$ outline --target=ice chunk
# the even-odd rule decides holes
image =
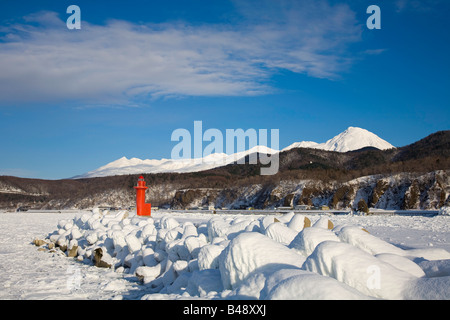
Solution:
[[[141,237],[146,238],[152,235],[156,235],[157,233],[157,231],[153,223],[147,223],[143,228],[141,232]]]
[[[206,240],[204,240],[204,237],[199,237],[189,236],[191,237],[187,237],[184,241],[184,244],[193,258],[196,259],[198,256],[199,252],[201,248],[202,247],[207,244]]]
[[[187,272],[188,268],[188,262],[184,260],[178,260],[174,262],[173,266],[174,270],[177,274],[177,275],[181,275],[182,273]]]
[[[116,253],[120,251],[121,249],[127,245],[125,240],[125,236],[123,232],[119,230],[114,230],[112,234],[112,237],[115,250]]]
[[[133,253],[141,249],[141,243],[139,239],[135,236],[132,234],[130,234],[125,237],[125,240],[128,247],[130,253]]]
[[[175,259],[190,260],[191,258],[190,252],[184,244],[184,239],[178,239],[166,244],[166,252]]]
[[[179,226],[179,224],[174,218],[166,216],[163,216],[160,221],[160,225],[162,229],[171,229],[175,228]]]
[[[78,227],[73,227],[71,230],[71,238],[74,239],[78,239],[82,237],[83,235],[83,234],[79,229]]]
[[[158,264],[158,262],[155,258],[154,255],[154,251],[152,248],[148,247],[142,249],[142,253],[143,261],[144,265],[147,266],[152,267]]]
[[[214,218],[208,221],[208,239],[212,242],[214,238],[219,237],[227,237],[228,239],[232,239],[240,233],[245,231],[246,227],[253,221],[249,219],[243,220],[224,220],[220,218]]]
[[[174,227],[176,228],[171,229],[165,233],[164,240],[167,243],[169,243],[175,240],[177,240],[181,238],[182,237],[182,233],[180,232],[184,231],[179,227]]]
[[[141,266],[137,267],[135,273],[139,280],[143,281],[144,283],[145,284],[150,282],[156,278],[161,274],[161,269],[162,265],[161,264],[157,264],[157,265],[151,267],[147,266]]]
[[[192,224],[186,224],[184,227],[182,234],[182,237],[183,239],[188,237],[193,236],[197,237],[198,235],[197,228]]]
[[[98,237],[96,232],[91,232],[86,238],[87,242],[91,245],[95,244],[98,241]]]
[[[202,247],[201,248],[198,254],[198,262],[199,268],[200,270],[209,269],[218,269],[219,267],[219,255],[221,254],[225,247],[220,245],[206,245]]]
[[[69,220],[65,219],[61,220],[59,220],[57,224],[57,225],[59,229],[63,229],[66,224],[69,223]]]

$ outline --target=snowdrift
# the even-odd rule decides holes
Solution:
[[[162,295],[169,297],[174,294],[183,298],[224,299],[450,299],[450,253],[445,250],[432,248],[404,250],[372,235],[358,225],[336,225],[326,217],[308,217],[292,213],[281,216],[241,216],[237,217],[217,216],[204,223],[180,222],[166,214],[160,219],[138,217],[127,211],[114,212],[94,210],[71,219],[59,221],[57,230],[48,235],[48,241],[79,261],[133,275],[142,282],[143,299],[153,299]]]

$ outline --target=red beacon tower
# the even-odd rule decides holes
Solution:
[[[148,188],[142,175],[141,175],[138,180],[138,185],[133,187],[136,189],[136,207],[137,215],[140,216],[151,216],[151,204],[149,203],[145,203],[145,192]]]

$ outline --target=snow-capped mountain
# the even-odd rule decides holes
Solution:
[[[195,172],[207,170],[229,164],[237,161],[251,154],[257,153],[274,154],[280,151],[263,146],[256,146],[248,150],[229,155],[224,153],[217,153],[211,154],[203,158],[195,159],[177,159],[143,160],[136,158],[127,159],[125,156],[121,158],[97,169],[73,178],[85,178],[132,174],[151,173],[166,173],[171,172],[176,173]]]
[[[229,155],[224,153],[215,153],[199,159],[164,159],[158,160],[152,159],[143,160],[136,158],[129,159],[125,157],[119,159],[97,169],[75,177],[73,178],[86,178],[133,174],[150,173],[177,172],[176,173],[195,172],[212,169],[232,163],[249,155],[257,152],[269,154],[273,154],[279,151],[263,146],[257,146],[245,151]],[[360,149],[366,147],[374,147],[382,150],[394,148],[394,146],[370,132],[364,129],[350,126],[347,130],[324,143],[319,143],[308,141],[296,142],[280,151],[285,151],[295,148],[312,148],[330,151],[345,152]]]
[[[324,143],[319,143],[308,141],[296,142],[285,148],[281,151],[286,151],[295,148],[311,148],[329,151],[346,152],[360,149],[366,147],[374,147],[381,150],[391,149],[395,147],[368,130],[356,127],[349,127],[348,129]]]

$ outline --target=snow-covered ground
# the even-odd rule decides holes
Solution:
[[[72,219],[77,213],[25,213],[0,213],[0,299],[12,299],[16,300],[27,299],[39,300],[44,299],[95,299],[134,298],[133,291],[137,286],[135,282],[129,281],[119,274],[109,269],[98,268],[80,263],[61,254],[38,251],[36,246],[30,243],[36,238],[42,238],[55,229],[59,220],[64,219]]]
[[[450,299],[450,217],[446,214],[432,217],[410,216],[293,215],[228,215],[155,211],[152,218],[137,217],[128,212],[112,212],[108,214],[95,210],[82,212],[58,213],[0,213],[0,299],[271,299],[368,299],[372,298],[395,299]],[[52,240],[69,248],[78,244],[77,258],[69,258],[58,249],[54,252],[40,251],[32,242],[35,238]],[[96,250],[102,254],[101,260],[114,268],[101,268],[93,266]]]

